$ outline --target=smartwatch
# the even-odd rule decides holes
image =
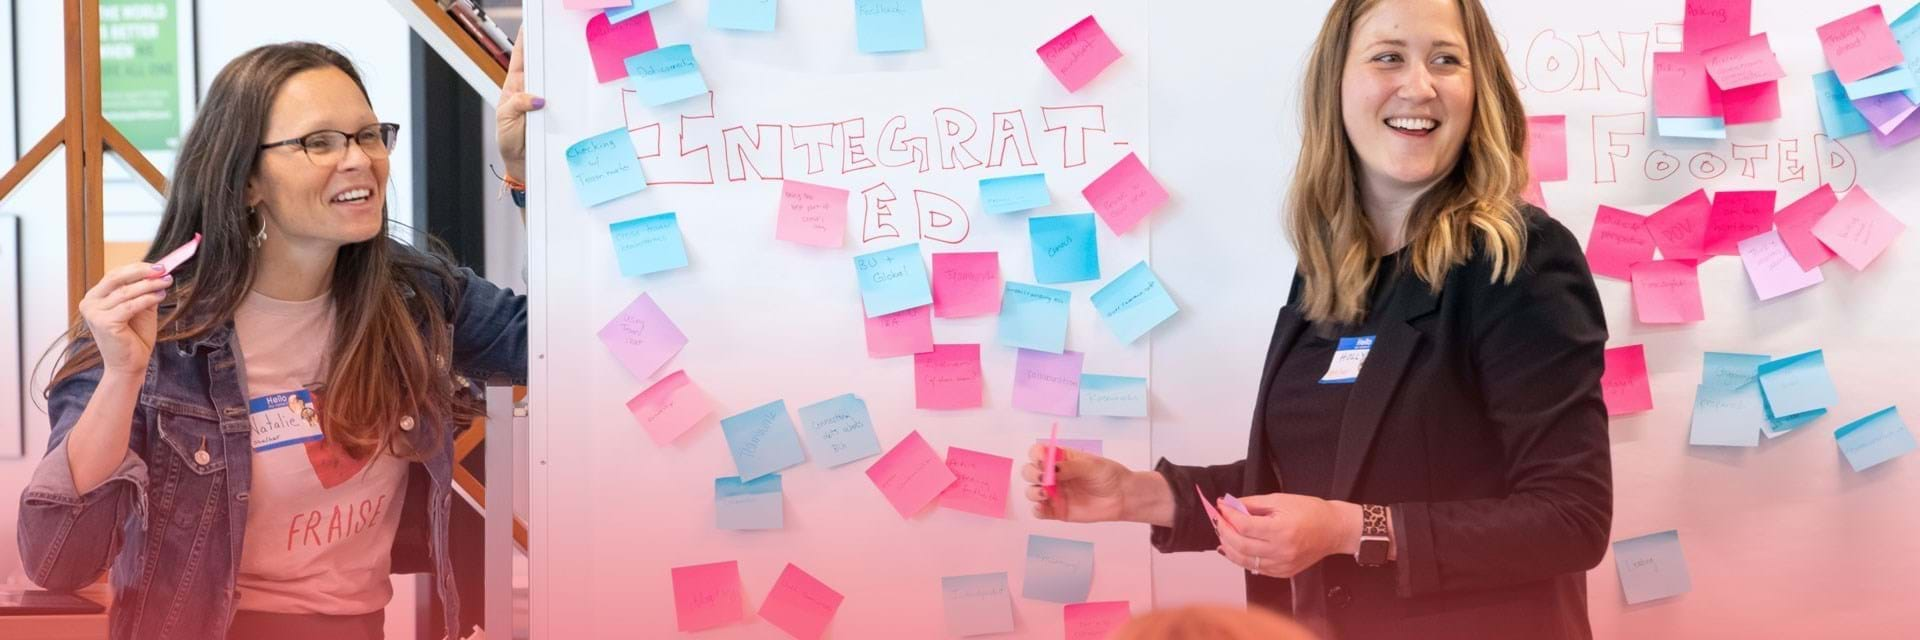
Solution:
[[[1391,545],[1390,531],[1386,507],[1381,505],[1361,505],[1362,525],[1359,549],[1355,556],[1356,564],[1365,567],[1378,567],[1387,564]]]

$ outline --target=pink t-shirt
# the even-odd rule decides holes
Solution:
[[[329,296],[299,302],[281,301],[250,291],[235,315],[235,327],[249,404],[253,446],[251,484],[243,549],[237,577],[238,610],[356,616],[385,608],[391,597],[391,550],[399,520],[409,466],[388,453],[357,460],[320,435],[322,395],[311,389],[324,381],[333,326],[333,306]]]

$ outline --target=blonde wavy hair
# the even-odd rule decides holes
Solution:
[[[1286,617],[1255,605],[1244,608],[1235,608],[1216,605],[1193,605],[1173,609],[1150,612],[1134,619],[1112,634],[1108,640],[1317,640],[1316,636],[1304,626]]]
[[[1523,107],[1489,19],[1479,0],[1455,0],[1464,28],[1474,94],[1473,111],[1462,154],[1455,167],[1417,200],[1406,222],[1411,269],[1436,294],[1450,269],[1471,259],[1480,243],[1493,263],[1494,282],[1513,280],[1525,253],[1526,223],[1516,197],[1529,181],[1526,158],[1527,128]],[[1372,246],[1372,225],[1361,205],[1357,159],[1342,120],[1342,80],[1356,22],[1382,0],[1336,0],[1326,17],[1311,54],[1302,90],[1302,142],[1287,202],[1289,235],[1298,257],[1297,270],[1305,282],[1301,298],[1293,303],[1309,321],[1353,325],[1366,317],[1368,291],[1381,263]]]

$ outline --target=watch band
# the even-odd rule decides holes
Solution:
[[[1389,526],[1386,507],[1382,505],[1361,505],[1362,518],[1362,530],[1361,534],[1363,538],[1372,537],[1385,538],[1389,536],[1390,527]]]
[[[1378,567],[1387,563],[1391,545],[1390,526],[1386,507],[1382,505],[1364,505],[1360,505],[1362,520],[1362,528],[1359,548],[1355,556],[1356,564],[1365,567]]]

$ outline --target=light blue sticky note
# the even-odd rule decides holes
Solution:
[[[628,82],[644,103],[650,106],[657,106],[707,93],[708,89],[690,45],[680,44],[662,47],[631,56],[625,62],[628,72]]]
[[[1828,136],[1837,139],[1867,133],[1871,127],[1871,123],[1849,102],[1844,89],[1835,72],[1831,70],[1812,76],[1815,98],[1823,126]]]
[[[1094,568],[1094,543],[1029,534],[1022,597],[1026,598],[1066,604],[1085,602],[1090,592]]]
[[[1889,407],[1837,429],[1834,434],[1838,445],[1855,472],[1861,472],[1879,464],[1914,451],[1916,447],[1916,440],[1898,414],[1897,407]]]
[[[1052,204],[1044,173],[1028,174],[978,180],[983,211],[992,214],[1008,213],[1033,209]]]
[[[1761,365],[1758,370],[1758,378],[1765,391],[1767,415],[1784,418],[1819,409],[1831,407],[1838,402],[1837,391],[1827,371],[1822,350],[1813,351],[1779,359]]]
[[[1627,604],[1636,604],[1683,594],[1691,591],[1691,583],[1677,531],[1671,530],[1615,542],[1613,548],[1620,580]]]
[[[1004,284],[1001,309],[998,320],[997,341],[1004,345],[1059,354],[1064,352],[1069,316],[1070,291],[1013,282]]]
[[[798,410],[808,448],[817,462],[831,468],[879,454],[881,449],[867,405],[863,400],[850,393],[803,407]]]
[[[1657,118],[1657,132],[1659,136],[1666,137],[1704,139],[1725,139],[1727,135],[1725,120],[1719,117],[1689,118],[1671,117],[1673,118]]]
[[[1096,310],[1116,337],[1123,343],[1131,343],[1174,315],[1179,309],[1145,261],[1141,261],[1091,295],[1091,300]]]
[[[708,23],[711,28],[769,32],[775,29],[777,5],[776,0],[709,0]]]
[[[866,315],[870,318],[889,314],[908,309],[932,304],[929,276],[917,243],[913,243],[857,256],[853,259]]]
[[[1771,360],[1770,356],[1764,355],[1718,352],[1705,352],[1703,360],[1703,372],[1700,384],[1724,388],[1738,387],[1754,381],[1758,374],[1759,366]]]
[[[622,273],[626,276],[638,276],[687,266],[688,260],[676,213],[670,212],[610,224],[610,230]]]
[[[1770,439],[1778,437],[1786,433],[1811,423],[1828,413],[1827,409],[1822,409],[1783,418],[1768,417],[1768,421],[1763,426],[1763,433]],[[1762,394],[1764,402],[1764,389]]]
[[[760,477],[804,462],[805,456],[784,401],[775,401],[722,420],[722,429],[741,479],[750,482]]]
[[[1904,65],[1843,85],[1845,93],[1852,100],[1891,93],[1913,91],[1920,88],[1911,69]]]
[[[716,528],[724,530],[775,530],[783,528],[783,493],[781,477],[777,474],[770,474],[749,482],[742,482],[738,477],[723,477],[715,479]]]
[[[921,0],[855,0],[855,12],[858,47],[861,52],[878,53],[921,50],[925,48],[924,20]]]
[[[1920,82],[1920,3],[1916,3],[1901,16],[1890,23],[1890,27],[1902,51],[1906,70]],[[1920,89],[1906,91],[1908,99],[1920,104]]]
[[[1148,382],[1146,378],[1101,375],[1083,373],[1080,379],[1079,413],[1084,416],[1145,417],[1148,411]]]
[[[566,150],[568,168],[576,191],[582,203],[589,208],[646,189],[646,181],[627,129],[622,126],[575,143]]]
[[[1724,388],[1705,385],[1698,385],[1691,423],[1689,443],[1696,446],[1729,446],[1758,447],[1759,435],[1767,421],[1759,386],[1750,383],[1736,388]]]
[[[942,577],[942,592],[945,616],[949,636],[964,637],[1012,632],[1015,628],[1007,572],[984,574]]]
[[[673,2],[673,0],[634,0],[630,7],[620,7],[604,9],[604,13],[608,16],[610,24],[616,24],[650,10]]]
[[[1100,278],[1094,213],[1029,218],[1029,229],[1036,282],[1043,284],[1053,284],[1095,280]]]

